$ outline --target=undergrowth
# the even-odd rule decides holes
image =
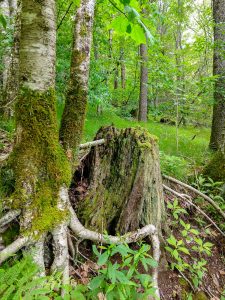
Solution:
[[[133,250],[126,244],[116,245],[112,244],[106,247],[101,246],[99,247],[93,246],[93,252],[97,258],[98,272],[97,276],[91,278],[87,285],[82,284],[60,285],[61,274],[54,274],[49,276],[38,278],[38,269],[30,257],[26,257],[20,261],[16,261],[12,266],[6,264],[0,268],[0,300],[43,300],[47,299],[64,300],[95,300],[100,299],[100,295],[105,295],[107,300],[125,300],[134,299],[132,300],[148,299],[149,295],[155,296],[155,289],[152,284],[152,279],[148,272],[150,267],[157,267],[157,263],[152,258],[149,254],[150,246],[146,244],[140,244],[139,250]],[[111,260],[115,255],[119,255],[121,262],[112,263]],[[137,267],[142,264],[147,274],[140,274]],[[63,292],[63,296],[59,295]]]

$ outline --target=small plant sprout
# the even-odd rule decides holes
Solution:
[[[179,220],[178,219],[181,213],[182,214],[187,214],[187,211],[181,207],[179,205],[178,200],[176,197],[173,202],[174,203],[168,202],[167,206],[172,212],[173,216],[175,220]]]

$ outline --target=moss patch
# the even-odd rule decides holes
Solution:
[[[71,181],[71,169],[67,158],[59,142],[59,135],[56,114],[56,107],[55,94],[52,89],[42,93],[25,89],[21,90],[16,103],[16,110],[17,140],[13,151],[10,157],[8,166],[13,172],[15,183],[15,190],[11,198],[13,200],[11,204],[12,208],[22,208],[26,205],[32,208],[33,214],[32,226],[29,230],[40,232],[44,232],[51,229],[65,217],[65,211],[59,211],[57,207],[59,188],[65,185],[69,186]]]
[[[213,179],[215,181],[220,181],[225,182],[225,155],[220,151],[219,151],[215,153],[212,159],[205,169],[204,171],[204,175],[206,175]]]

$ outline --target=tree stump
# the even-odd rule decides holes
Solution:
[[[76,178],[75,181],[79,181],[80,188],[82,189],[82,181],[87,181],[88,188],[83,197],[78,197],[76,208],[78,216],[85,226],[103,233],[106,229],[108,233],[113,234],[117,233],[123,234],[129,231],[133,231],[148,224],[155,224],[160,230],[162,220],[164,213],[164,207],[162,183],[160,168],[157,138],[142,128],[129,128],[120,130],[111,126],[109,127],[101,128],[98,132],[95,139],[105,139],[105,144],[99,146],[93,147],[82,162],[82,168],[75,173]],[[79,191],[79,187],[75,186],[75,191]]]

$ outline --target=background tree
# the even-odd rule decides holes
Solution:
[[[225,27],[225,1],[217,0],[213,0],[213,16],[215,24],[214,27],[214,45],[213,68],[213,73],[217,78],[215,82],[214,97],[213,115],[211,135],[210,144],[210,148],[214,150],[219,150],[223,142],[223,136],[225,129],[225,77],[225,62],[224,58],[225,50],[225,37],[224,33]]]

